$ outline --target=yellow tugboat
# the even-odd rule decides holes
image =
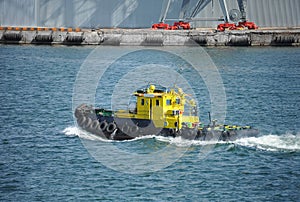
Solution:
[[[84,104],[77,107],[75,111],[75,115],[79,127],[87,131],[98,135],[104,138],[114,140],[126,140],[149,135],[156,135],[177,137],[179,136],[186,139],[209,140],[230,140],[235,139],[241,136],[257,135],[258,131],[248,126],[240,126],[218,125],[214,120],[210,125],[205,125],[201,123],[198,116],[196,102],[184,93],[181,88],[175,88],[171,89],[163,88],[156,89],[155,85],[150,85],[145,89],[138,90],[133,94],[136,99],[134,103],[129,104],[128,110],[121,110],[115,111],[98,108]]]

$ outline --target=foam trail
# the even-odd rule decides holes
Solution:
[[[106,142],[129,142],[136,141],[144,139],[152,139],[154,138],[159,139],[164,137],[153,135],[151,135],[139,137],[129,140],[118,141],[114,140],[110,140],[104,139],[98,136],[83,130],[75,126],[70,126],[66,128],[61,132],[63,133],[67,136],[76,137],[76,136],[84,139],[91,140],[98,140]],[[171,138],[165,138],[166,143],[167,142],[170,142],[173,138],[169,137]]]
[[[184,139],[180,137],[174,137],[176,138],[170,137],[156,136],[155,138],[160,141],[165,142],[167,142],[171,144],[175,145],[179,147],[199,146],[213,145],[218,144],[227,144],[228,142],[219,141],[213,140],[209,141],[191,140]]]
[[[175,145],[179,147],[187,147],[193,145],[200,145],[198,146],[205,145],[209,145],[226,143],[227,144],[229,142],[209,141],[205,141],[191,140],[183,139],[180,137],[167,137],[156,135],[151,135],[139,137],[129,140],[120,141],[110,140],[104,139],[98,136],[83,130],[75,126],[70,126],[61,131],[67,136],[77,136],[84,139],[91,140],[98,140],[106,142],[128,142],[137,141],[145,139],[151,139],[155,138],[156,140],[168,143]]]
[[[239,145],[244,147],[255,148],[262,150],[269,151],[300,151],[300,133],[294,134],[296,135],[287,133],[282,135],[275,135],[271,134],[258,137],[247,137],[235,140],[236,141],[209,141],[189,140],[183,139],[180,137],[167,137],[152,135],[140,137],[130,140],[120,141],[125,142],[138,141],[144,139],[150,139],[154,138],[159,141],[165,142],[179,147],[200,146],[212,145],[216,144],[220,145],[221,144],[232,144]],[[95,140],[107,142],[116,142],[118,141],[104,139],[98,136],[82,130],[74,126],[70,126],[61,131],[67,136],[77,136],[84,139],[95,141]]]
[[[73,126],[70,126],[66,128],[61,132],[63,133],[67,136],[78,136],[78,134],[79,132],[77,127]]]
[[[297,135],[290,134],[286,133],[288,134],[278,135],[272,135],[272,134],[259,137],[252,137],[242,138],[235,141],[232,143],[239,145],[252,148],[256,148],[261,150],[272,151],[300,151],[300,133],[296,134]]]
[[[93,141],[98,140],[106,142],[112,142],[112,140],[110,140],[104,139],[100,137],[90,133],[86,131],[84,131],[80,129],[75,126],[70,126],[66,128],[61,132],[63,133],[67,136],[77,136],[84,139],[88,140],[92,140]]]
[[[271,134],[258,137],[247,137],[235,140],[236,141],[220,141],[212,140],[208,141],[190,140],[183,139],[180,137],[173,138],[171,137],[163,137],[157,136],[156,139],[160,141],[167,142],[168,142],[175,145],[179,147],[196,146],[218,145],[225,144],[239,145],[241,146],[260,149],[260,150],[273,151],[300,151],[300,133],[299,133],[295,135],[287,133],[288,134],[279,135],[275,135]]]

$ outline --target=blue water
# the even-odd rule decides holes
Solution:
[[[178,139],[154,137],[125,142],[110,142],[104,141],[76,128],[72,112],[72,97],[77,74],[88,55],[92,53],[94,47],[36,46],[28,46],[0,45],[0,98],[1,102],[0,113],[0,201],[92,201],[96,200],[119,201],[254,201],[299,201],[300,195],[300,104],[300,49],[283,47],[279,48],[237,48],[233,47],[205,49],[220,72],[226,92],[226,123],[250,124],[260,130],[260,137],[239,139],[233,142],[223,142],[216,144]],[[168,166],[154,172],[139,170],[139,172],[129,174],[118,168],[111,168],[99,160],[88,147],[97,147],[95,151],[104,159],[116,163],[124,163],[122,156],[114,155],[104,150],[110,144],[116,148],[141,154],[150,154],[165,148],[175,153],[184,150],[183,155]],[[206,87],[199,84],[204,81],[194,81],[188,70],[181,73],[191,77],[189,82],[194,83],[201,116],[204,122],[208,120],[207,115],[210,106]],[[172,65],[164,54],[159,58],[156,51],[145,51],[138,60],[133,61],[144,64],[153,56],[162,63]],[[105,51],[120,51],[130,47],[100,47]],[[135,168],[134,160],[123,166],[129,170]],[[167,157],[161,156],[154,162],[163,164]],[[97,101],[110,94],[99,95],[102,89],[98,90]],[[193,47],[183,50],[193,54]],[[151,167],[154,163],[150,161],[143,165]],[[110,91],[113,82],[103,91]],[[123,68],[130,67],[130,59]],[[122,70],[113,70],[117,74]]]

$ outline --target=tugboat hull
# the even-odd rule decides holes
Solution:
[[[183,139],[207,141],[211,140],[222,141],[229,141],[244,137],[254,136],[258,135],[259,131],[248,126],[246,127],[229,126],[223,125],[217,125],[213,127],[208,125],[207,126],[191,128],[183,127],[181,129],[173,128],[157,128],[152,120],[120,118],[114,116],[112,111],[106,111],[102,109],[97,109],[87,105],[83,104],[75,109],[75,115],[78,126],[84,130],[101,137],[105,139],[122,141],[123,140],[128,140],[140,137],[152,135],[156,135],[168,137],[182,137]]]

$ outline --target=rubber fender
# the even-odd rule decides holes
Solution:
[[[84,128],[88,128],[92,123],[92,122],[91,118],[87,117],[89,118],[86,118],[86,120],[83,125]]]
[[[80,124],[78,125],[82,127],[86,120],[86,117],[83,116],[81,117],[78,119],[77,118],[77,123]]]
[[[227,140],[227,139],[230,135],[229,131],[223,131],[221,136],[222,138],[222,140]]]
[[[230,37],[228,45],[235,46],[249,46],[250,44],[248,37],[249,36],[236,36],[234,35]]]
[[[5,32],[3,36],[5,40],[10,41],[20,41],[22,38],[22,36],[20,32],[7,32],[6,34]]]
[[[77,108],[75,111],[75,114],[74,114],[76,118],[80,118],[82,115],[82,111],[81,110]]]
[[[46,42],[52,42],[53,40],[53,38],[51,34],[47,35],[37,35],[36,34],[35,41]]]
[[[206,45],[207,44],[207,40],[206,36],[201,35],[199,36],[192,37],[192,38],[197,44],[202,45]]]
[[[111,133],[112,132],[117,128],[116,124],[113,122],[112,122],[108,124],[107,129],[106,127],[107,132]]]
[[[107,139],[107,138],[103,132],[100,128],[100,125],[98,120],[97,119],[98,124],[96,128],[93,129],[93,133],[94,133],[102,138]]]
[[[186,135],[188,137],[192,136],[193,134],[192,130],[188,129],[187,129],[182,132],[186,134],[183,135]]]
[[[169,130],[169,134],[174,137],[177,135],[174,133],[176,133],[175,129],[171,128]]]
[[[99,125],[99,121],[98,120],[94,120],[91,125],[91,128],[95,130],[97,130],[97,129]]]
[[[295,42],[295,38],[292,36],[282,36],[279,43],[284,44],[290,44]]]
[[[129,125],[127,123],[122,126],[121,131],[126,134],[128,134],[128,133],[130,129]]]
[[[108,125],[106,121],[102,121],[101,123],[100,121],[99,127],[101,131],[105,131],[107,127],[107,125]]]
[[[147,45],[163,45],[164,39],[163,40],[163,35],[147,35],[146,39],[142,42],[142,44]]]
[[[197,130],[197,132],[196,139],[202,137],[203,135],[203,131],[201,130]]]
[[[79,36],[69,35],[66,37],[66,41],[71,42],[75,42],[79,43],[83,42],[83,36],[81,35]]]
[[[136,125],[132,126],[130,129],[130,133],[135,134],[139,131],[139,127]]]
[[[99,123],[96,129],[98,131],[102,131],[100,127],[100,125]]]

